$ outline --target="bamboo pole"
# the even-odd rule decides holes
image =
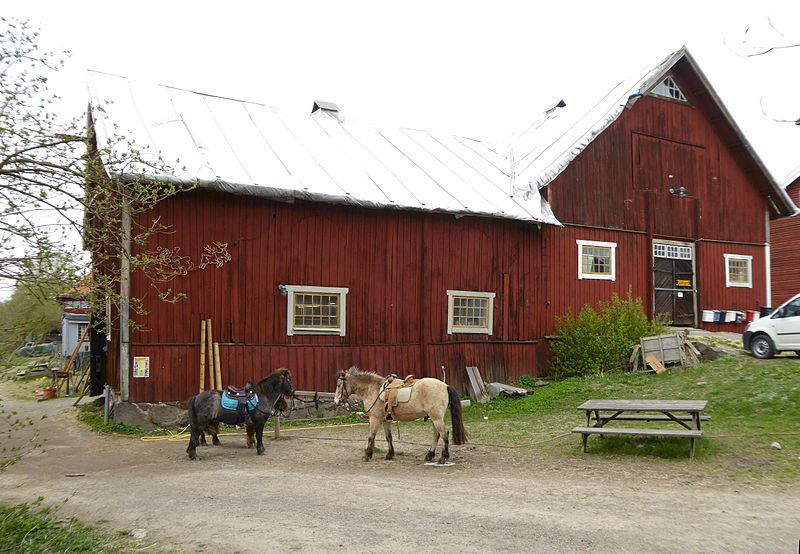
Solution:
[[[209,317],[207,321],[207,335],[208,357],[209,381],[209,390],[217,390],[218,386],[215,382],[214,357],[213,352],[213,342],[212,321]]]
[[[200,353],[199,392],[202,393],[205,389],[205,356],[206,324],[206,320],[202,318],[201,323]]]
[[[214,358],[215,364],[216,380],[217,386],[219,390],[223,390],[223,387],[221,377],[221,372],[219,352],[219,343],[215,342],[214,345]]]

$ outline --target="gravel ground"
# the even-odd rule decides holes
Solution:
[[[115,530],[130,530],[149,551],[168,550],[204,552],[402,552],[434,550],[454,552],[544,552],[565,551],[644,552],[797,552],[800,531],[800,485],[773,487],[712,480],[690,462],[635,459],[620,461],[590,456],[537,456],[535,449],[513,449],[476,445],[451,446],[452,467],[433,467],[422,464],[429,433],[415,435],[401,428],[403,441],[397,442],[398,458],[386,462],[379,453],[369,464],[360,461],[366,438],[366,427],[284,432],[282,439],[267,441],[263,457],[245,448],[243,437],[222,437],[223,446],[198,448],[202,460],[190,462],[185,453],[187,441],[143,441],[136,438],[97,435],[74,421],[73,399],[57,399],[45,402],[4,402],[4,409],[25,413],[37,421],[42,414],[49,416],[40,427],[47,440],[44,451],[35,452],[0,475],[0,503],[30,502],[40,496],[54,504],[70,498],[60,512]],[[580,441],[572,436],[558,440]]]

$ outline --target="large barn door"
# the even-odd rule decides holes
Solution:
[[[678,237],[693,240],[699,238],[700,199],[704,194],[707,177],[707,155],[704,148],[638,134],[634,133],[634,174],[635,185],[638,190],[647,192],[646,228],[656,236]]]
[[[672,242],[653,242],[654,291],[654,311],[656,315],[669,319],[675,326],[696,326],[696,294],[694,274],[694,250],[692,245]]]

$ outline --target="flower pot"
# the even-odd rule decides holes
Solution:
[[[42,389],[43,397],[43,399],[50,399],[55,398],[56,394],[56,390],[55,389],[50,387],[47,387]]]

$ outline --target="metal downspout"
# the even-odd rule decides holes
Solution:
[[[770,222],[769,211],[765,211],[765,235],[766,239],[765,250],[765,260],[766,282],[766,306],[772,306],[771,293],[771,249],[770,244],[771,240],[770,231]]]
[[[128,193],[124,191],[122,197],[123,203],[121,217],[122,233],[122,251],[120,273],[120,302],[119,306],[120,346],[119,368],[120,376],[120,385],[122,401],[127,402],[129,397],[130,337],[130,294],[131,290],[130,275],[131,234],[131,217]]]

